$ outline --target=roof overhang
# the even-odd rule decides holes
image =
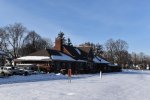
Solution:
[[[25,57],[21,57],[14,60],[14,61],[18,62],[16,61],[51,61],[53,60],[49,58],[51,57],[45,56],[23,56]]]

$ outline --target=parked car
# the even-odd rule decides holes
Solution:
[[[19,64],[14,67],[18,69],[18,72],[15,74],[20,75],[29,75],[38,73],[34,70],[37,69],[37,66],[33,64]]]
[[[3,76],[8,76],[13,75],[13,71],[11,66],[1,66],[0,69],[0,74]]]
[[[27,76],[25,75],[37,74],[37,71],[35,71],[31,69],[27,68],[29,67],[25,67],[21,68],[23,67],[18,67],[18,73],[17,71],[16,75],[23,75]]]
[[[18,68],[18,73],[15,74],[21,75],[25,75],[25,76],[33,74],[34,71],[32,70],[27,69],[23,68]]]

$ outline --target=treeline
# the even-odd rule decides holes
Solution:
[[[149,67],[150,63],[150,56],[143,53],[144,52],[138,53],[134,53],[136,52],[129,53],[128,51],[128,47],[129,47],[127,42],[123,40],[119,39],[117,40],[109,39],[109,41],[108,39],[104,45],[98,44],[100,43],[95,44],[90,42],[85,42],[87,43],[80,44],[80,46],[89,46],[93,48],[93,52],[94,54],[102,57],[110,62],[114,64],[116,64],[122,67],[122,68],[126,68],[143,69],[147,69],[145,68]]]
[[[0,50],[2,50],[6,52],[12,56],[14,58],[16,58],[22,56],[27,55],[33,52],[46,48],[51,48],[53,44],[52,44],[51,40],[47,38],[43,38],[37,33],[33,30],[29,30],[24,26],[20,23],[15,23],[15,24],[2,27],[0,27]]]
[[[36,51],[47,48],[53,48],[53,44],[50,38],[44,38],[40,36],[37,32],[33,30],[29,30],[24,26],[20,23],[16,23],[14,24],[9,25],[2,27],[0,27],[0,50],[2,50],[8,53],[11,57],[16,58],[21,56],[25,56]],[[128,47],[129,47],[127,42],[123,40],[119,39],[118,40],[108,39],[105,44],[95,43],[97,44],[90,42],[86,42],[78,45],[81,46],[88,46],[92,47],[93,51],[93,54],[96,55],[100,56],[106,59],[112,63],[117,64],[120,66],[127,68],[132,68],[137,66],[138,65],[139,65],[144,68],[146,68],[146,66],[150,65],[150,56],[146,55],[143,53],[129,53],[128,51]],[[64,39],[64,43],[67,45],[73,46],[73,45],[70,38],[66,39]]]

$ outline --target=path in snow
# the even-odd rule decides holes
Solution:
[[[93,76],[91,75],[85,75],[73,76],[75,77],[72,81],[72,83],[68,83],[67,79],[59,80],[35,81],[37,82],[16,83],[14,84],[4,84],[0,85],[0,100],[150,100],[150,85],[149,87],[150,81],[150,72],[148,71],[124,71],[126,72],[118,73],[108,73],[103,75],[102,79],[100,79],[99,75],[94,74]]]

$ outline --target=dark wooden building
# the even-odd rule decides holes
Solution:
[[[91,47],[75,47],[71,45],[68,45],[64,44],[63,35],[64,34],[59,34],[59,35],[55,40],[55,45],[53,49],[49,49],[41,50],[24,57],[22,57],[15,59],[15,62],[18,63],[26,63],[35,64],[45,71],[52,72],[58,72],[62,71],[62,72],[66,73],[68,68],[71,68],[73,73],[75,74],[78,73],[95,73],[101,71],[99,70],[106,72],[110,72],[115,70],[112,68],[116,68],[109,65],[112,65],[107,61],[103,59],[100,57],[94,55]]]

